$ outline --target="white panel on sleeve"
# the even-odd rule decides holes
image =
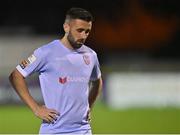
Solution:
[[[22,77],[27,77],[28,75],[28,73],[23,70],[20,65],[17,65],[16,69],[24,76]]]

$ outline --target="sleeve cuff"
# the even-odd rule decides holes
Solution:
[[[20,66],[19,64],[16,68],[23,76],[23,77],[27,77],[28,75],[28,73],[23,70]]]

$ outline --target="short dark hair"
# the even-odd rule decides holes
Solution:
[[[79,19],[89,22],[94,20],[92,14],[88,11],[82,8],[78,8],[74,7],[72,8],[71,8],[67,11],[66,16],[65,20],[66,18],[66,20],[75,19]]]

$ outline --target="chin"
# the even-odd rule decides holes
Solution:
[[[78,44],[74,45],[74,47],[75,49],[79,49],[83,44]]]

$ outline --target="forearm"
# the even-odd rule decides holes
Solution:
[[[102,89],[102,79],[101,78],[95,81],[92,81],[92,84],[90,88],[89,99],[88,98],[89,102],[89,106],[91,109],[93,105],[96,100]]]
[[[24,78],[23,77],[17,70],[14,70],[9,77],[9,79],[13,87],[16,91],[17,93],[20,97],[31,109],[34,113],[35,113],[38,107],[38,106],[37,102],[33,99],[29,92],[27,85]]]

